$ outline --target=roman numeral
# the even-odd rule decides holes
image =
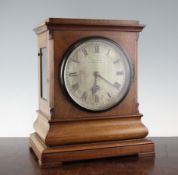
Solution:
[[[81,97],[81,99],[86,101],[87,97],[88,96],[86,91],[84,92],[83,93]]]
[[[108,56],[109,56],[111,49],[108,49],[107,53],[105,54]]]
[[[80,63],[79,58],[78,60],[78,55],[77,55],[71,60],[76,63]]]
[[[96,85],[94,86],[93,86],[91,90],[93,95],[101,88],[97,85]]]
[[[73,72],[69,73],[69,75],[70,77],[77,76],[77,72]]]
[[[115,64],[119,62],[121,60],[118,59],[114,61],[113,64]]]
[[[109,92],[107,94],[110,99],[111,97],[111,96]]]
[[[116,82],[113,84],[115,88],[116,87],[119,91],[121,85],[117,82]]]
[[[86,49],[84,48],[82,48],[82,51],[84,55],[85,56],[89,55],[88,54]]]
[[[98,103],[99,101],[99,96],[97,95],[95,95],[95,103]]]
[[[72,61],[76,63],[80,63],[78,60],[74,59]]]
[[[117,70],[116,75],[123,75],[125,73],[122,71],[118,71]]]
[[[99,45],[95,45],[95,53],[99,53]]]
[[[77,83],[76,83],[72,85],[72,89],[75,91],[79,88],[79,84]]]

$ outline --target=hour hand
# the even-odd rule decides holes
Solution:
[[[96,93],[100,88],[97,84],[96,86],[97,76],[97,72],[94,72],[93,76],[94,74],[94,83],[91,89],[92,93],[92,95],[95,95]]]
[[[95,95],[96,93],[100,88],[98,85],[94,85],[91,89],[92,93],[92,95]]]

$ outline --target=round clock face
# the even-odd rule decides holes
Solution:
[[[133,75],[132,68],[129,59],[121,47],[114,42],[108,39],[96,37],[97,38],[90,38],[82,40],[75,44],[69,49],[64,58],[61,70],[61,80],[64,87],[66,91],[69,96],[76,104],[85,109],[92,111],[103,111],[113,107],[120,103],[127,93],[129,89],[131,80]]]

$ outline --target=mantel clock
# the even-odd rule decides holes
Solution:
[[[31,134],[30,139],[30,145],[39,160],[39,164],[43,167],[52,167],[57,166],[63,162],[69,161],[128,155],[136,154],[140,156],[150,155],[154,155],[154,145],[151,141],[146,139],[148,131],[141,121],[142,114],[139,114],[137,98],[137,46],[139,33],[145,27],[137,21],[115,20],[68,19],[54,18],[50,18],[34,29],[38,37],[39,86],[39,108],[37,112],[38,116],[34,124],[35,133]]]

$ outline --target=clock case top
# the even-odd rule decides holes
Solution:
[[[137,91],[137,44],[139,32],[144,28],[144,25],[140,25],[138,21],[112,20],[96,20],[71,19],[50,18],[34,29],[38,36],[38,41],[39,53],[41,48],[46,48],[47,62],[47,99],[42,98],[39,95],[39,110],[38,112],[44,115],[50,120],[64,121],[69,120],[81,120],[96,119],[108,117],[116,118],[123,115],[127,116],[138,114]],[[95,36],[107,38],[119,44],[127,53],[134,68],[134,78],[129,92],[123,101],[118,105],[112,109],[104,112],[94,113],[88,111],[82,110],[71,103],[64,92],[61,85],[59,81],[60,78],[59,71],[63,57],[70,46],[74,43],[82,39]],[[39,69],[39,94],[41,94],[40,71],[40,66]]]

